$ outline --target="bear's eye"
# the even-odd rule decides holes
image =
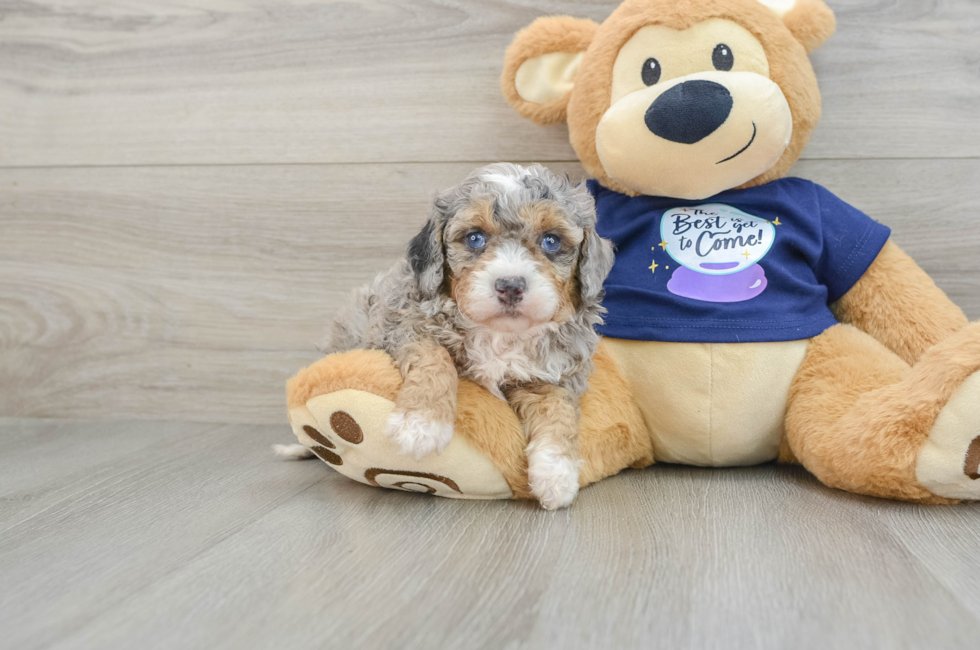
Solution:
[[[715,68],[720,71],[729,71],[733,68],[734,62],[734,56],[730,47],[723,43],[717,45],[714,49],[712,56],[712,61]]]
[[[651,57],[644,62],[642,69],[642,80],[646,86],[651,86],[656,84],[660,79],[662,70],[658,60]]]

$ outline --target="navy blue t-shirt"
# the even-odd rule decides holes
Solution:
[[[837,322],[828,306],[846,293],[868,269],[890,236],[890,230],[810,181],[790,177],[745,190],[730,190],[700,202],[648,196],[631,197],[606,189],[593,180],[587,184],[596,201],[599,234],[614,241],[617,249],[615,265],[605,285],[606,324],[597,329],[603,336],[636,340],[725,343],[803,340],[817,335]]]

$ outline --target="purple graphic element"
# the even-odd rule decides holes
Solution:
[[[738,262],[730,262],[728,263],[703,263],[699,264],[700,267],[709,270],[725,270],[735,268],[740,265]]]
[[[742,271],[726,275],[710,275],[697,272],[682,266],[676,270],[667,285],[668,291],[679,296],[707,302],[724,303],[742,302],[757,297],[766,289],[768,283],[763,268],[756,264]]]

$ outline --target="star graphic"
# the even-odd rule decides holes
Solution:
[[[773,226],[778,226],[782,225],[778,217],[773,221],[771,222]]]
[[[668,245],[666,241],[662,241],[659,245],[665,251]]]
[[[747,259],[751,257],[751,254],[746,250],[742,255]]]
[[[656,270],[659,266],[656,262],[657,261],[653,260],[651,265],[649,268],[653,274]]]

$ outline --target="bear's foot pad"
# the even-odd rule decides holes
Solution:
[[[916,475],[919,482],[932,493],[946,498],[968,500],[980,500],[980,372],[973,374],[955,391],[937,419],[927,441],[919,453],[916,468]]]
[[[314,397],[289,412],[292,428],[299,441],[335,470],[351,479],[368,485],[462,499],[493,499],[512,498],[513,494],[503,475],[487,457],[457,434],[443,451],[418,460],[401,454],[397,446],[384,435],[385,424],[395,403],[373,393],[351,389],[344,389]]]

